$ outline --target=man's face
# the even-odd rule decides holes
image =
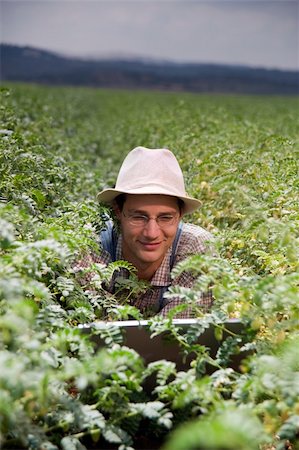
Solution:
[[[146,270],[150,267],[155,271],[161,264],[167,251],[174,240],[179,222],[181,216],[176,198],[171,196],[163,195],[131,195],[126,195],[126,199],[122,211],[118,209],[116,211],[117,216],[120,221],[123,239],[123,252],[124,258],[130,262],[140,271]],[[155,219],[158,219],[158,224]]]

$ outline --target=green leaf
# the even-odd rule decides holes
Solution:
[[[83,445],[81,443],[76,437],[67,436],[62,439],[60,443],[62,448],[62,450],[86,450],[86,447]]]
[[[39,450],[59,450],[59,448],[51,442],[47,441],[43,442],[42,443],[40,446]]]
[[[118,427],[114,425],[108,425],[104,431],[103,432],[103,436],[109,443],[122,444],[130,445],[132,442],[132,440],[129,434],[119,427]]]
[[[260,422],[247,410],[239,410],[232,408],[228,408],[215,414],[211,417],[199,419],[185,424],[172,433],[171,437],[163,448],[163,450],[252,450],[256,450],[266,439],[264,431]]]
[[[292,416],[288,418],[286,422],[284,422],[282,426],[278,431],[277,435],[278,435],[280,439],[289,440],[292,442],[294,438],[298,435],[299,431],[299,415],[292,415]]]

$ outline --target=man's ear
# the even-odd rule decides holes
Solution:
[[[119,207],[116,202],[117,201],[113,201],[112,206],[114,213],[117,219],[120,220],[121,216],[121,211]]]

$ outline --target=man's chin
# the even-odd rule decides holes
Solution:
[[[152,252],[141,252],[139,256],[139,259],[144,263],[155,263],[155,262],[163,260],[163,256],[159,253],[151,251]]]

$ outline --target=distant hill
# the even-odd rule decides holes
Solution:
[[[0,49],[1,68],[0,73],[1,81],[15,81],[30,82],[54,85],[88,86],[99,87],[167,90],[178,91],[222,93],[271,94],[299,95],[299,72],[245,67],[247,66],[231,66],[211,64],[179,63],[138,59],[88,60],[65,57],[54,53],[30,47],[23,47],[1,44]]]

